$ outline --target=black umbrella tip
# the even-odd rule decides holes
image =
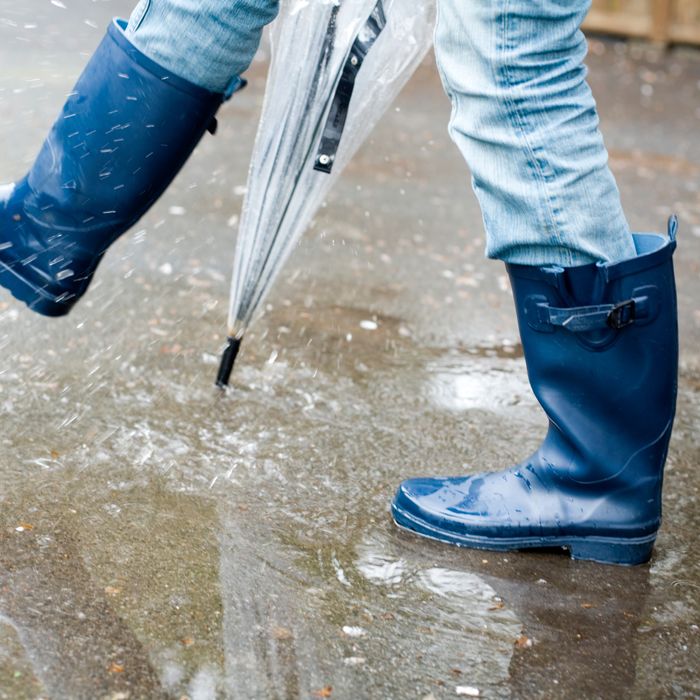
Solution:
[[[222,356],[216,381],[216,386],[222,389],[226,388],[229,384],[230,377],[235,363],[236,358],[240,349],[241,342],[240,338],[229,337],[227,344]]]

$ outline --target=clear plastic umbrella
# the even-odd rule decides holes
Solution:
[[[216,381],[219,386],[227,385],[240,344],[253,315],[265,297],[286,260],[339,175],[418,66],[431,45],[435,12],[433,0],[282,0],[280,13],[271,30],[272,56],[262,114],[252,158],[235,253],[229,315],[229,339]]]

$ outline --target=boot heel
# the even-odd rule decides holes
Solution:
[[[636,540],[584,539],[570,542],[567,546],[572,559],[579,560],[588,560],[608,564],[626,565],[631,566],[647,562],[651,557],[656,535],[648,539]]]

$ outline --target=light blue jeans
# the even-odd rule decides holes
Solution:
[[[238,78],[249,66],[258,48],[264,26],[277,17],[279,0],[140,0],[130,17],[126,33],[131,42],[142,52],[175,74],[214,92],[224,93],[238,83]]]
[[[586,41],[579,28],[589,8],[591,0],[438,0],[438,21],[435,37],[435,50],[442,81],[453,107],[449,130],[471,170],[474,190],[481,206],[487,237],[487,255],[509,263],[575,265],[598,261],[617,261],[634,257],[635,250],[600,132],[595,102],[586,81]],[[211,90],[223,92],[249,65],[257,49],[263,26],[276,17],[279,0],[141,0],[131,17],[127,33],[138,48],[176,74]]]

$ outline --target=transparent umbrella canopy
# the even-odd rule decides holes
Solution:
[[[295,245],[344,168],[418,66],[431,46],[435,12],[435,0],[283,0],[279,15],[271,29],[272,53],[265,98],[251,163],[235,253],[228,324],[228,342],[217,377],[218,386],[227,386],[242,339],[254,314],[260,306]]]

